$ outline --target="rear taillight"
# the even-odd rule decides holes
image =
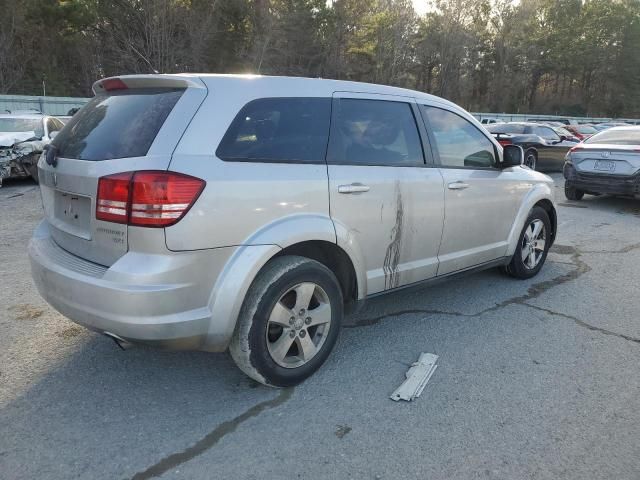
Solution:
[[[573,146],[569,151],[569,153],[570,153],[583,148],[581,145],[575,145],[577,146]]]
[[[126,172],[100,178],[98,184],[98,190],[96,204],[96,219],[117,223],[127,223],[128,217],[128,213],[130,186],[131,178],[134,172]]]
[[[99,179],[96,203],[96,219],[112,222],[123,223],[134,226],[157,227],[164,227],[172,225],[179,221],[193,205],[204,188],[205,182],[200,179],[179,173],[159,171],[140,171],[110,175]]]
[[[512,144],[512,141],[507,139],[499,139],[498,142],[499,143],[503,146],[510,145]]]

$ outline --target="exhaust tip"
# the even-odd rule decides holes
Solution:
[[[136,346],[132,343],[110,332],[103,332],[105,336],[106,336],[112,339],[121,350],[128,350]]]

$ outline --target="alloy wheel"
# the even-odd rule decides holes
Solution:
[[[535,219],[529,224],[524,233],[521,246],[521,256],[524,266],[528,269],[532,270],[539,264],[545,252],[546,238],[546,230],[543,222],[539,219]]]
[[[279,365],[286,368],[296,368],[305,364],[313,358],[321,349],[326,340],[331,324],[331,306],[328,295],[319,285],[311,282],[305,282],[296,285],[288,290],[275,304],[268,319],[266,334],[267,347],[271,358]]]

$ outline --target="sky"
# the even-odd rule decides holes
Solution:
[[[412,0],[413,6],[416,12],[420,15],[422,15],[426,13],[427,9],[427,0]]]

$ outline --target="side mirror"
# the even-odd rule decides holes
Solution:
[[[502,168],[508,168],[514,166],[521,166],[524,162],[524,151],[522,147],[517,145],[510,144],[503,147],[503,157]]]

